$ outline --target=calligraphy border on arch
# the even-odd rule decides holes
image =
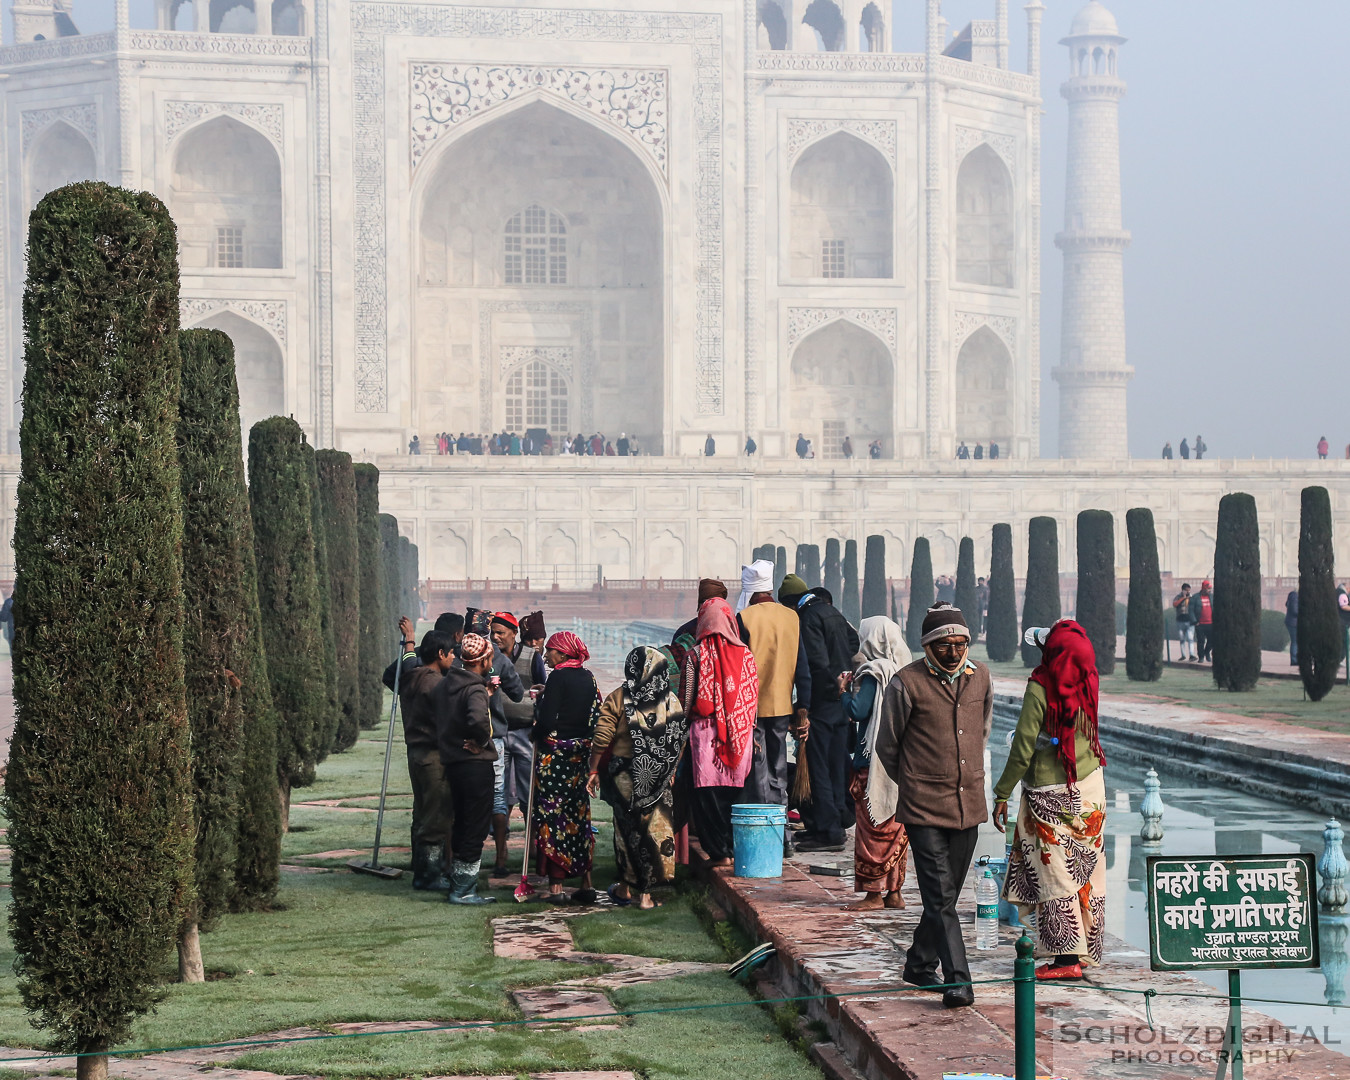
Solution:
[[[723,18],[718,13],[686,14],[508,7],[497,8],[359,0],[351,5],[354,110],[355,255],[354,268],[356,359],[356,410],[363,413],[385,413],[388,404],[386,131],[386,36],[475,40],[484,38],[683,44],[692,46],[695,77],[692,98],[695,214],[695,282],[694,373],[695,404],[698,415],[719,415],[725,408],[723,220]]]

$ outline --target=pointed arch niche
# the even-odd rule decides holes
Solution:
[[[230,311],[219,311],[193,325],[202,328],[216,329],[225,333],[234,342],[236,374],[239,389],[241,426],[244,446],[248,445],[249,432],[254,424],[271,416],[286,415],[284,358],[276,339],[265,329],[254,322]]]
[[[995,150],[985,143],[972,150],[961,163],[957,181],[956,237],[956,277],[958,282],[1007,288],[1014,287],[1015,231],[1014,227],[1012,178],[1007,166]]]
[[[415,422],[425,429],[497,430],[505,421],[506,401],[516,359],[526,352],[567,357],[567,424],[575,430],[626,431],[657,453],[662,444],[666,371],[664,209],[661,192],[647,162],[625,138],[562,105],[537,99],[498,106],[461,132],[446,132],[419,165],[414,217],[414,335]]]
[[[793,278],[888,279],[893,276],[893,176],[889,163],[876,147],[847,131],[836,131],[806,148],[793,166],[790,178],[790,273]]]
[[[811,440],[817,457],[841,457],[842,438],[850,436],[856,456],[863,457],[870,442],[881,439],[883,457],[891,458],[894,451],[894,377],[892,356],[881,338],[853,322],[840,318],[823,326],[804,337],[792,355],[790,375],[790,443],[801,433]]]
[[[186,268],[279,268],[283,265],[281,163],[275,147],[261,132],[229,116],[218,116],[185,131],[174,150],[170,197],[171,209],[178,226],[182,266]]]
[[[49,192],[67,184],[97,178],[97,165],[94,147],[87,138],[68,123],[58,120],[39,133],[28,152],[26,167],[30,207],[35,204]]]
[[[1013,367],[1010,352],[1003,339],[986,325],[971,333],[959,351],[956,368],[956,437],[973,447],[977,442],[987,447],[991,441],[999,443],[1001,456],[1011,454],[1013,427]]]

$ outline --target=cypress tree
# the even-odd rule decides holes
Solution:
[[[331,601],[331,575],[328,562],[327,539],[317,467],[316,453],[306,440],[301,447],[305,459],[310,481],[311,528],[314,546],[314,559],[318,591],[323,655],[321,659],[326,687],[326,701],[322,724],[316,734],[316,763],[323,762],[333,748],[341,714],[339,698],[335,635]]]
[[[752,556],[752,561],[764,560],[772,563],[775,559],[775,552],[773,544],[762,544],[753,549]]]
[[[842,577],[841,546],[838,539],[828,539],[826,543],[824,560],[823,585],[838,604],[842,597]]]
[[[400,615],[408,614],[403,609],[403,575],[399,557],[399,536],[397,520],[392,515],[380,513],[378,517],[385,588],[385,609],[388,627],[394,627]]]
[[[925,616],[936,600],[934,578],[932,569],[930,543],[926,537],[918,537],[915,542],[912,559],[909,588],[909,607],[906,628],[906,637],[911,649],[917,653],[921,649],[922,625]]]
[[[181,386],[178,435],[183,514],[184,654],[193,658],[184,671],[190,729],[195,837],[196,905],[189,911],[179,942],[180,978],[187,983],[205,981],[198,928],[209,929],[228,908],[233,888],[237,838],[236,810],[243,740],[243,705],[236,671],[237,657],[246,647],[248,628],[241,536],[241,510],[247,512],[233,343],[219,330],[189,330],[180,332]]]
[[[255,424],[250,434],[249,450],[250,500],[255,540],[259,604],[272,696],[278,719],[277,761],[284,831],[288,817],[290,789],[312,784],[328,707],[328,684],[324,668],[321,605],[315,560],[310,467],[304,451],[304,434],[296,422],[287,418],[273,417]]]
[[[959,542],[957,573],[955,587],[955,606],[963,612],[970,628],[972,641],[978,638],[982,630],[982,625],[975,568],[973,538],[963,537]]]
[[[887,594],[888,586],[886,564],[885,537],[879,535],[869,535],[866,539],[865,550],[864,573],[861,601],[861,618],[887,614]]]
[[[1335,684],[1343,654],[1342,633],[1335,590],[1332,513],[1327,489],[1319,485],[1303,488],[1301,495],[1299,555],[1299,615],[1297,624],[1299,669],[1302,682],[1308,697],[1316,702],[1327,696]]]
[[[845,542],[841,573],[841,583],[842,595],[839,608],[849,623],[857,627],[861,620],[861,613],[858,580],[858,553],[856,540],[851,539]]]
[[[355,475],[350,454],[326,448],[316,453],[321,512],[327,552],[329,596],[337,673],[338,717],[333,749],[342,752],[354,745],[359,734],[360,692],[358,679],[359,573]]]
[[[806,563],[807,575],[804,579],[810,588],[817,588],[822,585],[821,566],[821,558],[819,545],[811,544],[806,546],[807,550]]]
[[[1258,517],[1255,499],[1247,493],[1231,493],[1221,498],[1218,517],[1213,600],[1213,676],[1218,687],[1231,691],[1250,691],[1257,685],[1261,670],[1261,585]]]
[[[1126,676],[1133,681],[1155,682],[1161,677],[1163,652],[1163,626],[1162,593],[1154,519],[1150,509],[1134,508],[1127,512],[1126,521],[1130,555],[1130,570],[1126,633]]]
[[[416,548],[407,537],[399,536],[398,541],[398,553],[400,569],[401,593],[400,611],[411,619],[415,625],[420,613],[420,605],[417,592],[417,557]]]
[[[1109,512],[1100,510],[1084,510],[1077,517],[1077,535],[1078,583],[1076,605],[1076,619],[1084,628],[1095,650],[1098,674],[1108,675],[1114,672],[1116,644],[1114,529],[1113,517]]]
[[[1058,554],[1057,526],[1054,518],[1039,516],[1030,520],[1028,539],[1028,560],[1022,622],[1023,632],[1030,628],[1051,626],[1061,618]],[[1022,643],[1021,648],[1024,667],[1035,668],[1041,662],[1041,650],[1035,646]]]
[[[15,562],[13,679],[16,719],[8,761],[4,800],[13,875],[9,922],[22,1001],[57,1049],[83,1053],[76,1066],[80,1080],[106,1077],[106,1049],[128,1036],[131,1022],[161,998],[160,975],[193,896],[191,772],[183,654],[182,515],[176,436],[180,383],[176,238],[173,222],[156,197],[89,181],[46,194],[30,216],[27,273],[23,302],[25,364],[20,435],[22,458],[13,543]]]
[[[1016,607],[1016,591],[1011,526],[1005,522],[993,525],[992,535],[991,566],[989,580],[989,612],[985,636],[986,654],[991,661],[1007,662],[1013,659],[1018,653],[1019,638]]]
[[[283,831],[283,817],[278,778],[278,742],[279,720],[273,701],[263,636],[252,520],[247,494],[241,489],[239,508],[247,623],[246,646],[236,658],[237,667],[232,669],[240,680],[244,718],[243,752],[238,803],[238,842],[231,911],[258,911],[270,908],[279,884],[281,839]]]
[[[385,611],[384,569],[380,551],[379,512],[379,471],[373,464],[359,463],[354,466],[357,501],[357,530],[359,565],[359,646],[360,728],[371,729],[379,725],[384,689],[381,679],[384,668],[392,657],[386,643],[393,635],[387,630],[389,619]]]
[[[787,574],[787,568],[786,551],[785,547],[780,545],[775,548],[774,563],[775,561],[774,584],[774,591],[776,596],[778,590]]]

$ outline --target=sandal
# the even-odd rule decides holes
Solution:
[[[618,883],[614,883],[607,888],[606,892],[612,904],[617,907],[625,907],[630,905],[634,902],[631,897],[620,897],[615,894],[618,887]]]
[[[571,898],[571,903],[579,905],[590,905],[595,903],[599,896],[593,888],[582,888],[572,893]]]

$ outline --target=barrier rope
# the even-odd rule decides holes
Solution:
[[[0,1059],[0,1068],[13,1064],[96,1056],[131,1058],[165,1053],[216,1049],[257,1048],[296,1043],[465,1031],[486,1031],[533,1025],[568,1025],[587,1020],[609,1020],[649,1015],[704,1011],[750,1006],[782,1005],[795,1003],[911,993],[928,993],[966,987],[1012,984],[1016,981],[1011,977],[929,986],[892,986],[828,994],[806,995],[767,999],[750,997],[745,1000],[624,1010],[572,1016],[551,1020],[545,1017],[499,1021],[469,1021],[400,1030],[318,1034],[269,1038],[247,1038],[222,1042],[71,1053],[46,1053]],[[1143,995],[1149,1031],[1156,1029],[1151,1006],[1153,998],[1172,997],[1229,1002],[1228,994],[1159,990],[1153,987],[1124,987],[1082,983],[1056,982],[1053,989]],[[1345,1007],[1322,1002],[1242,996],[1243,1004],[1253,1003],[1332,1008]]]

